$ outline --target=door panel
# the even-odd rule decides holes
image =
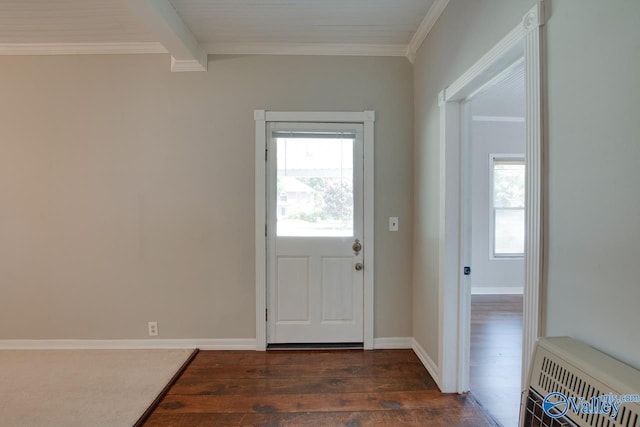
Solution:
[[[309,258],[305,257],[278,257],[277,264],[278,272],[277,291],[278,299],[277,303],[278,309],[277,313],[279,322],[291,321],[308,323],[310,319],[309,312]]]
[[[271,123],[268,129],[268,177],[267,182],[268,228],[274,232],[268,233],[268,343],[296,343],[363,342],[363,272],[355,269],[356,264],[362,263],[366,247],[363,234],[362,178],[363,174],[362,137],[362,124],[331,124]],[[357,238],[363,248],[356,253],[352,247]]]
[[[323,257],[322,260],[322,322],[341,321],[352,321],[354,316],[353,307],[353,302],[354,298],[352,285],[353,281],[354,269],[350,258]]]

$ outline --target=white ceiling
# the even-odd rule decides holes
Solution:
[[[407,45],[433,2],[432,0],[170,0],[185,24],[190,28],[197,40],[203,43],[219,42],[314,43],[350,43],[396,45]]]
[[[94,43],[117,42],[153,42],[153,36],[149,31],[128,9],[120,0],[0,0],[0,43]]]
[[[177,62],[192,60],[201,64],[207,53],[328,54],[407,56],[410,60],[450,0],[0,0],[0,54],[113,53],[140,53],[168,51]]]
[[[525,97],[524,64],[521,62],[508,69],[497,78],[492,84],[487,87],[480,93],[472,97],[471,102],[471,114],[476,120],[480,117],[490,121],[494,120],[509,121],[509,119],[520,119],[524,120],[525,112]]]

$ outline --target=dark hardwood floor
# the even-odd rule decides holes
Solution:
[[[479,427],[495,425],[471,395],[442,394],[412,350],[337,350],[333,351],[201,351],[172,387],[144,425],[148,427],[157,426],[392,426],[460,426]]]
[[[471,308],[470,388],[472,393],[490,414],[506,427],[514,427],[518,425],[520,397],[522,339],[522,295],[472,295]]]

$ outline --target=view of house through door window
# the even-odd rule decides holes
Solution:
[[[353,236],[353,216],[354,212],[353,185],[353,153],[355,132],[274,132],[277,148],[277,179],[276,183],[277,203],[277,236]]]
[[[366,245],[363,233],[363,124],[309,123],[270,123],[268,134],[267,178],[268,228],[276,232],[267,233],[268,306],[268,344],[333,343],[363,343],[363,262]]]

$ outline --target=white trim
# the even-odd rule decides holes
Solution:
[[[471,295],[522,295],[525,289],[521,286],[495,287],[485,287],[480,286],[476,287],[471,287]]]
[[[440,158],[439,231],[439,274],[438,278],[439,294],[439,363],[440,373],[439,384],[443,392],[457,392],[457,371],[459,355],[459,332],[460,274],[459,270],[460,256],[459,234],[460,230],[460,180],[459,165],[461,142],[460,121],[461,113],[461,103],[444,102],[446,92],[442,91],[439,96],[440,112]]]
[[[488,153],[489,161],[489,176],[488,207],[489,228],[488,251],[490,261],[505,261],[524,260],[524,252],[499,254],[495,252],[496,228],[496,209],[521,210],[526,211],[526,206],[510,208],[495,208],[495,195],[494,191],[495,185],[495,165],[496,161],[516,161],[521,162],[524,168],[524,154],[506,153]],[[523,200],[523,205],[525,204],[525,200]]]
[[[477,122],[495,122],[518,123],[525,123],[525,117],[509,116],[495,116],[477,115],[472,116],[472,121]]]
[[[524,31],[521,24],[515,28],[501,40],[488,52],[474,64],[452,84],[446,88],[446,101],[460,101],[484,89],[487,83],[491,83],[492,79],[520,60],[522,56],[522,40],[524,35]]]
[[[543,230],[542,213],[544,208],[542,195],[543,191],[542,168],[543,154],[543,106],[542,89],[543,61],[541,57],[542,32],[540,28],[545,22],[543,3],[539,2],[523,17],[522,24],[525,31],[524,38],[526,118],[525,125],[525,166],[526,172],[525,193],[526,197],[525,224],[527,228],[525,246],[525,281],[523,303],[523,351],[521,384],[527,384],[529,371],[537,339],[545,334],[542,322],[540,299],[543,263]]]
[[[415,338],[413,338],[411,347],[414,352],[420,360],[429,373],[436,383],[441,391],[443,391],[440,380],[440,370],[435,362],[431,359],[427,353],[418,342]]]
[[[461,182],[460,187],[461,191],[460,210],[461,257],[458,272],[460,287],[460,307],[471,307],[471,298],[472,276],[464,274],[464,266],[472,266],[472,249],[471,244],[464,244],[472,241],[472,168],[472,158],[471,154],[472,142],[471,105],[468,99],[461,103],[461,114],[460,141],[461,145],[460,176]],[[459,352],[457,361],[460,373],[457,379],[457,390],[469,390],[470,346],[464,341],[466,337],[462,334],[458,334],[458,344]],[[459,325],[471,324],[471,309],[467,311],[461,311],[459,317]]]
[[[387,56],[396,57],[405,56],[406,52],[406,45],[368,44],[324,43],[262,43],[258,42],[250,43],[245,43],[221,42],[219,43],[207,43],[202,46],[203,50],[210,54],[258,55],[318,55],[355,56]]]
[[[265,120],[268,122],[325,122],[330,123],[334,122],[343,123],[364,123],[367,119],[366,112],[291,112],[265,111]]]
[[[265,351],[267,346],[266,325],[266,284],[267,280],[266,263],[266,117],[265,110],[254,110],[255,128],[255,274],[256,286],[255,290],[256,296],[256,350]]]
[[[406,49],[405,54],[411,63],[413,63],[417,52],[438,19],[448,4],[450,0],[435,0],[424,17],[419,27],[414,34]]]
[[[287,55],[334,56],[364,56],[387,57],[400,57],[407,56],[407,45],[345,44],[290,43],[208,43],[201,46],[200,58],[191,60],[203,64],[202,57],[209,54],[214,55]],[[153,54],[170,52],[159,42],[105,42],[103,43],[0,43],[0,55],[59,55],[82,54]],[[188,60],[179,60],[175,61],[190,61]]]
[[[472,89],[471,93],[466,94],[466,98],[470,99],[481,93],[485,92],[497,84],[502,82],[512,77],[515,73],[519,72],[524,75],[523,67],[524,61],[524,57],[518,57],[512,64],[507,66],[503,69],[496,75],[490,78],[485,82],[482,83],[478,86]],[[516,50],[515,53],[522,52],[517,50]]]
[[[177,348],[198,348],[202,350],[255,350],[256,346],[256,339],[142,339],[100,340],[66,339],[58,340],[0,340],[0,350],[37,349],[37,350],[54,349],[154,349]]]
[[[375,229],[374,182],[374,157],[375,153],[374,146],[374,131],[375,111],[369,110],[365,110],[363,119],[364,123],[364,177],[363,186],[364,208],[364,233],[367,243],[367,247],[364,253],[364,263],[365,267],[364,272],[364,346],[366,350],[373,348],[374,342],[374,312],[375,302],[374,298],[375,272],[374,254],[375,250]]]
[[[154,42],[131,43],[127,42],[122,42],[112,43],[107,43],[0,43],[0,55],[75,55],[98,54],[147,54],[168,53],[162,44]]]
[[[267,122],[308,122],[363,123],[364,161],[363,193],[364,197],[364,233],[367,245],[364,255],[364,276],[363,345],[366,350],[374,349],[374,253],[375,247],[374,224],[374,131],[375,111],[351,112],[285,112],[254,110],[255,127],[255,252],[256,296],[256,350],[265,350],[267,345],[266,324],[266,285],[267,281],[266,262],[266,174],[265,159]]]
[[[525,248],[525,276],[523,322],[523,348],[522,381],[526,382],[530,362],[536,340],[541,335],[539,298],[541,286],[542,250],[542,184],[542,106],[540,45],[541,41],[540,27],[543,23],[543,10],[541,1],[524,16],[521,23],[454,82],[439,94],[440,116],[440,233],[439,263],[440,315],[439,343],[440,347],[440,382],[443,392],[465,392],[468,384],[468,358],[463,347],[470,342],[470,325],[463,313],[469,313],[470,305],[461,277],[463,262],[460,215],[461,211],[460,171],[461,147],[461,104],[468,97],[480,90],[506,69],[523,58],[525,66],[526,108],[525,136],[526,140],[525,166],[527,170],[525,223],[527,228]]]
[[[412,348],[413,342],[413,337],[382,337],[380,338],[374,338],[373,343],[373,349],[408,349]]]
[[[202,52],[201,57],[197,59],[179,60],[171,56],[171,72],[182,72],[203,71],[207,71],[207,66],[203,66],[203,64],[208,64],[208,56],[206,52]]]

